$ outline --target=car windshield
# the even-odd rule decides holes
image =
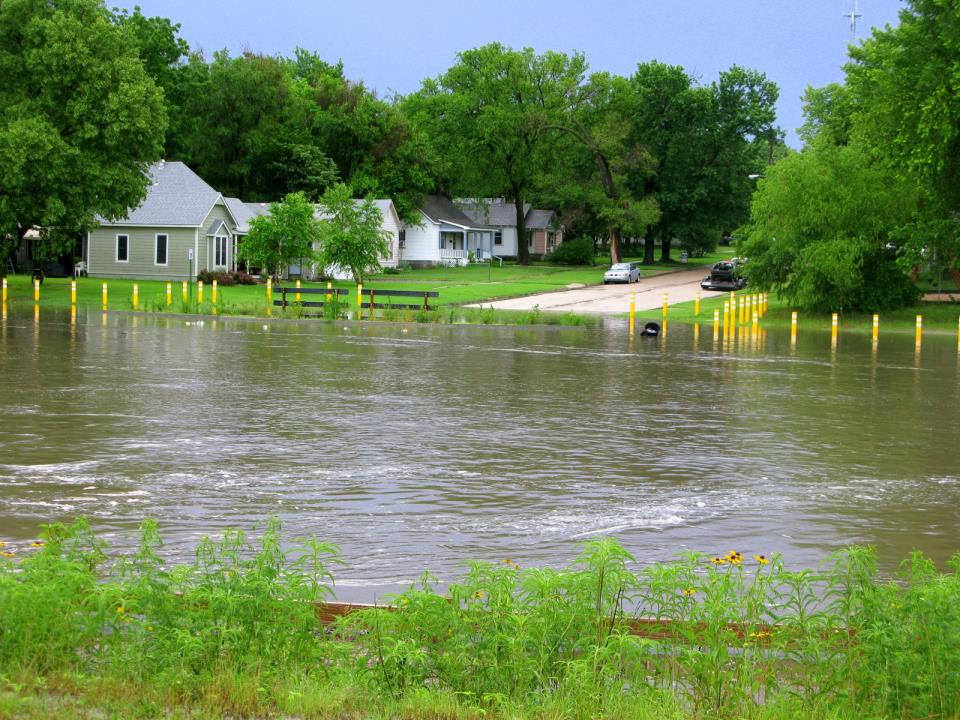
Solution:
[[[629,270],[631,266],[627,263],[619,263],[614,265],[609,269],[613,270]]]

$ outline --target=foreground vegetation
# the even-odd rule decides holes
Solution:
[[[511,560],[475,562],[441,594],[429,573],[404,593],[389,598],[393,611],[370,607],[325,625],[318,610],[331,594],[333,568],[341,561],[336,546],[310,538],[285,541],[277,521],[271,519],[255,541],[239,530],[199,542],[193,562],[174,566],[162,560],[162,542],[154,522],[143,524],[139,549],[127,555],[109,555],[85,521],[47,527],[42,539],[22,548],[6,544],[0,572],[0,717],[92,717],[110,713],[124,717],[406,717],[835,718],[956,717],[960,709],[960,555],[943,575],[919,552],[906,561],[896,582],[879,578],[871,549],[850,548],[819,569],[788,570],[781,558],[731,552],[713,558],[695,553],[637,569],[634,558],[612,538],[585,542],[567,569],[521,568]]]

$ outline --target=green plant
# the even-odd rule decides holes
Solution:
[[[546,257],[547,262],[562,265],[594,265],[594,243],[592,238],[582,237],[565,241]]]

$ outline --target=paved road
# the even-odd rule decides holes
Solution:
[[[699,283],[709,271],[708,267],[699,269],[657,275],[641,279],[639,283],[627,285],[622,284],[590,286],[577,289],[550,292],[518,298],[497,301],[474,305],[471,307],[493,307],[499,309],[529,310],[537,306],[542,310],[583,313],[615,314],[628,312],[629,307],[629,293],[636,293],[636,310],[658,309],[662,306],[664,292],[668,293],[668,302],[672,304],[694,300],[698,290],[703,298],[725,294],[721,292],[701,291]]]

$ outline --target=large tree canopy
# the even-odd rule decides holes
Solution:
[[[110,218],[120,217],[143,199],[147,183],[145,169],[161,155],[166,118],[162,93],[145,71],[129,33],[98,0],[4,0],[0,5],[0,137],[0,234],[8,249],[32,226],[73,230],[89,226],[97,214]]]

